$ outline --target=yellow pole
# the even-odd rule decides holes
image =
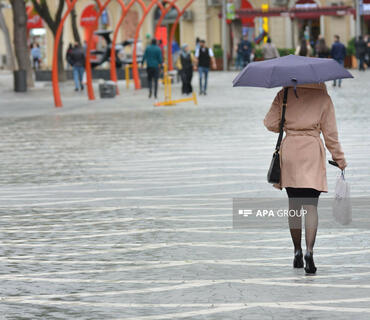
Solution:
[[[269,32],[269,26],[268,19],[267,17],[263,17],[262,20],[263,21],[262,26],[263,30],[267,33]],[[267,4],[262,4],[261,7],[263,12],[267,12],[269,8],[269,5]],[[264,43],[268,42],[267,41],[267,36],[265,36],[264,39]]]
[[[129,71],[130,66],[131,65],[127,64],[125,66],[125,74],[126,84],[126,88],[129,89],[130,76]]]

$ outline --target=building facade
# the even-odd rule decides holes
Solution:
[[[222,0],[195,0],[181,19],[175,34],[175,39],[180,45],[186,43],[194,50],[196,38],[205,39],[210,47],[219,44],[228,50],[229,57],[234,56],[235,46],[243,34],[248,34],[252,40],[257,37],[264,30],[268,32],[278,48],[294,48],[304,36],[315,41],[319,34],[323,35],[330,45],[335,34],[339,35],[345,44],[355,35],[355,24],[354,15],[341,12],[335,15],[326,15],[321,12],[298,17],[281,16],[263,17],[257,15],[250,17],[240,17],[236,14],[231,14],[227,24],[227,42],[222,44],[222,16]],[[268,10],[281,7],[296,8],[326,8],[332,6],[353,6],[353,1],[347,0],[339,3],[334,0],[228,0],[231,10],[245,9]],[[51,69],[53,44],[53,36],[47,26],[34,11],[29,3],[28,8],[29,43],[38,43],[43,51],[42,68]],[[89,21],[95,18],[93,12],[96,3],[90,0],[78,0],[75,6],[79,33],[82,40],[87,40]],[[118,43],[134,38],[136,28],[143,14],[141,6],[136,2],[131,8],[119,30]],[[122,11],[117,1],[112,0],[104,13],[99,19],[98,28],[106,30],[114,30]],[[160,10],[154,7],[147,16],[140,30],[139,38],[144,47],[149,38],[153,37],[156,24],[160,15]],[[163,21],[160,37],[167,42],[169,31],[177,16],[177,11],[172,8]],[[69,16],[65,23],[63,35],[63,48],[65,53],[69,44],[74,42],[73,32],[71,24],[71,17]],[[4,8],[3,12],[12,37],[12,12],[10,8]],[[94,36],[94,49],[104,49],[105,43],[102,37]],[[47,0],[53,15],[59,1],[55,0]],[[187,2],[186,0],[177,0],[176,4],[181,10]],[[0,55],[5,55],[5,46],[0,44]],[[364,28],[367,33],[367,21],[364,17]],[[3,35],[0,31],[0,43],[4,43]],[[143,0],[147,6],[150,2]],[[126,51],[133,50],[127,47]]]

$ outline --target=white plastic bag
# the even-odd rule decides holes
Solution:
[[[339,223],[343,225],[349,225],[352,220],[352,208],[350,198],[350,188],[348,183],[345,179],[343,170],[342,173],[338,176],[335,187],[335,196],[333,206],[333,215],[335,220]]]

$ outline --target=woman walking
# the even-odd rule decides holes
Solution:
[[[189,48],[187,44],[185,44],[181,47],[181,51],[176,63],[177,68],[180,72],[182,83],[182,94],[189,94],[193,91],[191,83],[193,74],[193,64],[194,60],[195,60],[193,55],[189,50]]]
[[[308,57],[312,55],[312,49],[310,45],[307,40],[303,39],[302,39],[299,46],[297,46],[295,53],[295,55],[304,56]]]
[[[318,199],[321,192],[328,192],[326,173],[326,157],[324,145],[320,137],[321,132],[325,141],[325,145],[342,171],[347,164],[339,142],[333,104],[324,83],[317,84],[306,84],[298,85],[295,92],[294,88],[288,88],[288,103],[286,108],[284,128],[286,135],[281,144],[280,153],[281,178],[280,183],[273,186],[280,189],[285,188],[289,199],[289,210],[301,211],[301,207],[305,212],[305,231],[306,253],[304,257],[306,263],[305,268],[306,273],[316,273],[316,268],[313,258],[313,249],[316,237],[318,222],[318,214],[317,209]],[[302,218],[297,215],[289,218],[289,227],[294,246],[294,256],[293,267],[298,268],[303,268],[303,256],[301,244]],[[284,91],[284,88],[276,96],[269,111],[264,119],[264,123],[268,130],[279,133],[279,128]]]
[[[324,38],[320,38],[318,42],[317,48],[316,51],[316,56],[320,58],[329,58],[330,52],[330,50],[328,46],[327,46]]]

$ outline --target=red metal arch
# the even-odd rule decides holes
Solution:
[[[95,99],[93,86],[92,83],[92,74],[90,58],[91,56],[91,52],[90,54],[91,49],[93,34],[93,28],[88,29],[88,36],[86,54],[86,62],[85,66],[87,85],[87,91],[89,100],[93,100]],[[96,22],[98,25],[98,21],[101,15],[105,9],[111,1],[112,0],[106,0],[106,2],[102,5],[100,0],[96,0],[99,10],[97,15]]]
[[[147,8],[144,4],[145,8],[144,13],[136,29],[134,40],[133,57],[132,68],[133,78],[135,86],[135,89],[140,89],[141,87],[138,71],[137,57],[136,52],[137,43],[139,35],[140,29],[147,15],[156,3],[161,10],[162,14],[166,11],[165,10],[162,4],[159,0],[153,0],[149,5]],[[137,1],[142,2],[142,0]],[[177,0],[173,0],[171,1],[175,1]]]
[[[65,0],[67,4],[67,9],[62,18],[58,27],[57,32],[55,36],[54,43],[54,48],[52,66],[52,82],[54,99],[55,107],[62,107],[61,95],[60,94],[58,74],[59,74],[58,65],[58,55],[59,43],[63,28],[65,21],[77,2],[77,0]]]
[[[171,48],[175,33],[177,26],[181,17],[188,8],[194,1],[195,0],[188,0],[190,1],[186,4],[178,15],[171,29],[170,36],[168,43],[167,49],[168,57],[168,64],[169,70],[173,70],[173,69],[172,48]]]
[[[111,80],[115,82],[117,82],[116,60],[115,48],[118,35],[119,29],[129,10],[135,2],[139,3],[143,10],[145,10],[145,5],[142,1],[136,0],[131,0],[127,6],[127,8],[125,5],[122,0],[117,0],[122,9],[121,17],[116,25],[113,36],[112,42],[110,62],[110,70]],[[118,85],[117,87],[117,94],[119,94]]]
[[[166,7],[165,11],[161,13],[160,19],[158,21],[156,25],[155,32],[154,34],[157,34],[157,32],[163,21],[166,15],[171,9],[173,6],[176,10],[178,15],[180,13],[180,9],[179,8],[176,4],[176,3],[178,0],[169,1],[171,0],[165,0],[161,2],[169,3],[170,4]]]

